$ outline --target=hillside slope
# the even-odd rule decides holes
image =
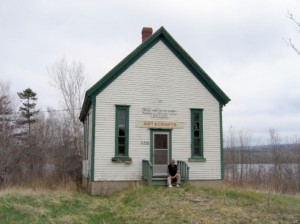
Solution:
[[[70,192],[62,190],[56,191],[15,189],[0,191],[0,223],[144,223],[254,223],[269,223],[273,222],[296,223],[300,223],[300,198],[289,196],[271,195],[236,189],[231,189],[225,188],[221,189],[189,187],[175,188],[170,189],[161,187],[147,187],[137,186],[107,197],[99,197],[91,196],[83,192]]]

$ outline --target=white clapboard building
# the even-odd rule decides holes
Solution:
[[[220,182],[223,178],[224,167],[223,156],[222,121],[222,108],[231,100],[173,38],[162,26],[159,30],[152,34],[152,28],[142,28],[142,43],[132,52],[87,91],[80,116],[80,120],[84,123],[83,178],[83,186],[92,194],[107,194],[139,182],[149,185],[166,185],[167,166],[171,159],[176,160],[184,183],[188,182],[192,184],[211,183]]]

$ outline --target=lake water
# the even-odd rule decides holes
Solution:
[[[234,173],[240,177],[241,171],[244,177],[245,176],[254,174],[258,175],[262,177],[269,175],[273,173],[279,173],[284,176],[292,176],[300,178],[300,164],[278,164],[276,168],[274,164],[225,164],[225,174],[227,178],[231,179]]]

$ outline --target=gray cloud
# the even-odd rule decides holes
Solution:
[[[289,36],[300,39],[300,35],[295,26],[286,16],[288,9],[300,18],[300,2],[295,0],[281,1],[240,1],[236,0],[222,1],[202,1],[194,0],[140,1],[136,0],[122,1],[98,1],[94,0],[86,1],[57,0],[51,1],[25,1],[3,0],[0,4],[0,27],[1,31],[0,52],[0,79],[11,83],[14,93],[30,86],[39,94],[39,105],[44,108],[48,106],[57,106],[58,98],[56,90],[49,85],[49,79],[46,68],[62,57],[78,60],[84,64],[92,85],[141,43],[140,33],[143,26],[152,26],[155,31],[163,25],[179,43],[229,96],[232,100],[224,109],[224,131],[232,125],[253,130],[260,134],[266,134],[269,128],[275,128],[287,135],[300,134],[299,107],[300,98],[299,87],[300,57],[289,48],[284,40]]]

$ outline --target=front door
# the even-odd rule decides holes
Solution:
[[[152,134],[152,151],[153,175],[156,176],[167,175],[167,167],[169,163],[170,159],[170,132],[168,131],[153,131]]]

